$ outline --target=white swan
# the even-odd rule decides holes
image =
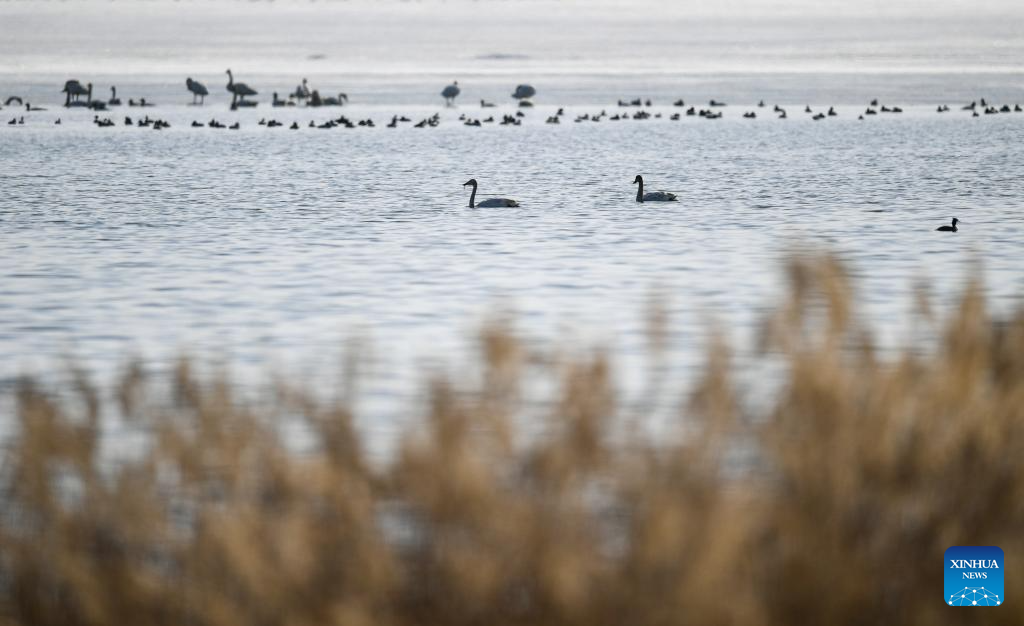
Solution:
[[[478,184],[476,179],[471,179],[462,186],[472,186],[472,191],[469,203],[469,208],[475,208],[479,207],[483,208],[496,207],[518,207],[519,203],[515,200],[506,198],[489,198],[476,205],[475,198],[477,191]]]
[[[646,202],[672,202],[677,201],[676,195],[669,192],[660,191],[644,193],[644,183],[641,175],[637,175],[632,183],[638,184],[636,201],[641,203]]]
[[[454,81],[452,85],[446,86],[441,93],[442,96],[445,100],[447,106],[454,106],[454,100],[461,92],[457,81]]]

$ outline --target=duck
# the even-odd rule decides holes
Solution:
[[[937,228],[936,231],[951,232],[957,232],[958,230],[957,225],[959,221],[958,218],[953,217],[951,225],[945,225]]]
[[[641,175],[637,175],[632,183],[638,185],[638,189],[636,197],[636,201],[640,203],[647,202],[672,202],[677,201],[676,195],[669,192],[660,191],[644,193],[644,182]]]
[[[472,190],[469,202],[469,208],[514,207],[520,207],[519,203],[515,200],[507,198],[489,198],[476,205],[475,201],[478,185],[477,180],[474,178],[463,184],[463,187],[471,186]]]

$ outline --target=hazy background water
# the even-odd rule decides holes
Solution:
[[[684,374],[697,365],[710,318],[746,345],[780,291],[780,260],[795,247],[820,246],[840,251],[860,279],[860,301],[890,342],[907,330],[913,279],[928,279],[942,302],[957,294],[971,258],[982,260],[992,306],[1008,309],[1023,291],[1024,113],[970,118],[958,105],[982,96],[999,103],[1024,102],[1024,11],[1014,3],[715,3],[715,10],[697,3],[449,2],[398,3],[0,2],[0,96],[21,95],[49,110],[29,113],[5,106],[2,119],[24,115],[26,124],[0,129],[0,379],[47,369],[68,354],[107,376],[134,353],[161,368],[183,351],[229,366],[248,381],[276,368],[313,380],[333,380],[342,346],[350,337],[369,337],[375,361],[366,401],[375,425],[385,429],[417,390],[419,364],[464,361],[470,331],[496,309],[513,310],[524,333],[568,343],[574,338],[608,344],[622,360],[624,381],[636,378],[645,341],[644,312],[653,291],[664,292],[675,321],[670,366]],[[171,130],[93,127],[92,112],[61,109],[61,85],[70,77],[93,83],[97,98],[115,83],[123,100],[144,97],[160,105],[144,112],[171,121]],[[537,106],[519,127],[465,128],[458,115],[481,116],[480,97],[500,103],[485,114],[513,113],[509,94],[520,81],[538,86]],[[305,76],[326,94],[345,90],[353,103],[344,109],[271,109],[270,92],[288,92]],[[652,97],[662,120],[572,124],[577,113],[616,112],[617,98]],[[698,105],[712,98],[730,101],[725,120],[667,119],[679,97]],[[261,91],[257,110],[228,112],[224,68]],[[507,194],[523,203],[519,209],[468,209],[462,182],[479,178],[482,194]],[[636,205],[631,180],[643,172],[650,188],[675,191],[678,205]],[[376,120],[378,128],[319,130],[305,126],[339,115]],[[393,114],[419,119],[437,111],[444,118],[438,129],[383,128]],[[760,99],[788,106],[790,120],[739,118]],[[186,74],[206,82],[212,95],[203,109],[187,106]],[[856,121],[868,100],[877,97],[907,112]],[[438,92],[456,77],[464,89],[458,110],[442,110]],[[188,128],[189,121],[214,118],[243,125],[240,131]],[[802,112],[803,104],[839,110],[839,117],[814,123]],[[257,126],[261,117],[302,124],[300,131]],[[933,232],[954,215],[966,222],[956,235]],[[560,127],[542,123],[560,105],[569,113]],[[141,110],[121,107],[103,116],[141,116]],[[950,103],[954,112],[935,114],[937,103]]]

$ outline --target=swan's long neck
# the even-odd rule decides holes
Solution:
[[[475,208],[475,196],[477,192],[477,183],[474,182],[472,185],[472,189],[471,196],[469,203],[470,208]]]
[[[643,202],[643,181],[641,178],[638,182],[638,190],[636,198],[636,202]]]
[[[229,91],[233,86],[233,75],[232,73],[229,69],[227,72],[229,76],[229,80],[228,87]]]
[[[112,86],[111,89],[112,94],[112,98],[116,98],[116,87]]]

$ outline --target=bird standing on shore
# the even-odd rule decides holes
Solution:
[[[186,77],[186,87],[193,95],[193,105],[196,105],[196,97],[200,98],[199,106],[200,105],[204,104],[205,96],[209,93],[207,88],[201,83],[192,79],[191,77]]]
[[[233,94],[232,104],[232,108],[239,106],[244,106],[244,101],[247,96],[253,96],[258,95],[257,91],[251,88],[246,83],[234,83],[232,71],[229,69],[225,71],[229,77],[229,81],[226,87],[227,90]]]
[[[454,106],[454,100],[461,92],[457,81],[454,81],[453,84],[446,86],[441,93],[446,102],[446,106]]]
[[[74,79],[66,81],[62,92],[66,93],[65,107],[78,106],[88,106],[88,103],[91,99],[91,82],[87,87],[83,87],[79,80]],[[85,104],[78,99],[83,95],[87,97]]]

